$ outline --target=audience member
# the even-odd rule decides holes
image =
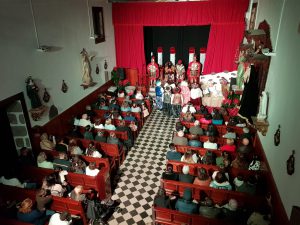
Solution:
[[[232,187],[228,180],[228,179],[225,174],[224,172],[220,172],[220,171],[215,174],[215,177],[213,173],[213,179],[210,184],[210,187],[218,189],[232,190]]]
[[[186,188],[184,191],[183,198],[178,199],[175,206],[176,210],[177,210],[184,213],[192,214],[196,214],[197,212],[197,203],[196,205],[193,201],[192,203],[192,192],[190,188]]]
[[[116,127],[112,124],[112,120],[110,119],[106,119],[104,128],[107,130],[116,130]]]
[[[94,142],[90,142],[87,149],[86,150],[85,154],[88,156],[96,158],[101,158],[102,156],[102,155],[97,149],[95,146]]]
[[[179,174],[179,180],[180,182],[191,183],[191,185],[194,181],[194,176],[190,175],[189,172],[189,167],[188,165],[184,165],[182,169],[182,173]]]
[[[53,173],[45,177],[42,186],[42,188],[46,190],[47,192],[47,190],[52,194],[50,195],[62,197],[65,194],[66,190],[62,185],[59,179],[56,175],[57,174]]]
[[[235,139],[229,138],[226,139],[226,144],[220,147],[221,152],[222,151],[225,151],[234,153],[236,150],[236,148],[234,140]]]
[[[92,131],[92,127],[89,125],[88,124],[85,128],[84,137],[84,139],[90,140],[94,140],[93,134]]]
[[[216,125],[210,124],[208,124],[207,129],[205,133],[206,136],[218,136],[218,132],[215,126]]]
[[[101,131],[97,131],[97,135],[95,137],[95,141],[103,142],[106,143],[107,142],[107,138],[105,137],[103,132]]]
[[[50,220],[48,225],[68,225],[72,224],[72,219],[70,213],[66,211],[65,211],[61,213],[56,213],[51,216]]]
[[[36,209],[32,209],[33,205],[33,203],[31,199],[30,198],[26,198],[26,199],[22,201],[18,210],[17,216],[18,220],[23,221],[21,222],[31,223],[37,225],[44,225],[45,222],[47,218],[46,219],[45,213]]]
[[[221,209],[214,206],[213,200],[206,196],[205,201],[200,201],[199,214],[202,216],[209,218],[219,218],[221,214]]]
[[[166,170],[167,171],[163,172],[162,177],[162,179],[171,180],[177,181],[178,179],[178,174],[173,172],[173,165],[171,164],[167,164],[166,169]]]
[[[176,151],[175,145],[172,143],[170,143],[169,146],[169,150],[167,152],[166,156],[167,160],[181,161],[181,157],[182,157],[181,153]]]
[[[40,152],[37,158],[37,166],[43,168],[53,169],[54,167],[53,168],[53,163],[49,161],[47,161],[47,157],[45,153],[46,152]]]
[[[197,119],[194,123],[194,127],[193,125],[189,130],[189,133],[195,135],[199,135],[199,136],[203,135],[203,130],[200,126],[200,123]]]
[[[68,159],[67,154],[63,152],[59,152],[59,156],[53,160],[53,165],[54,169],[58,169],[60,168],[64,170],[69,171],[69,170],[71,167],[71,163]]]
[[[184,133],[181,129],[181,131],[178,131],[177,135],[174,136],[173,140],[173,144],[176,145],[188,145],[188,141],[186,137],[184,137]]]
[[[53,211],[48,209],[49,208],[49,204],[51,203],[53,199],[51,194],[46,192],[46,190],[42,188],[38,190],[37,189],[36,198],[37,210],[41,211],[39,212],[44,212],[47,214],[45,215],[53,214]]]
[[[53,150],[55,148],[55,144],[51,141],[48,139],[48,135],[47,133],[43,133],[40,137],[40,146],[42,150]]]
[[[96,168],[96,163],[94,162],[90,162],[88,167],[86,167],[86,175],[91,176],[97,176],[97,174],[98,174],[100,170]]]
[[[59,152],[63,152],[67,153],[68,149],[68,145],[65,143],[68,143],[67,139],[61,138],[62,137],[57,137],[57,143],[55,147],[55,150]]]
[[[235,159],[232,161],[231,166],[234,168],[241,169],[245,169],[246,171],[249,167],[249,163],[247,159],[246,154],[242,153],[238,151],[238,152]]]
[[[27,148],[26,147],[22,147],[20,150],[20,155],[18,159],[18,166],[32,166],[36,165],[32,152]]]
[[[209,136],[207,141],[203,143],[203,147],[207,149],[214,149],[214,150],[218,149],[218,146],[216,142],[215,144],[215,137],[211,136]]]
[[[82,185],[77,185],[70,193],[69,195],[71,199],[75,200],[76,201],[83,201],[87,198],[86,197],[84,193],[84,190]]]
[[[190,150],[187,150],[181,158],[182,163],[183,162],[190,163],[196,163],[198,162],[198,158],[196,154],[192,154],[194,153]]]
[[[82,155],[83,153],[83,152],[79,146],[78,147],[77,140],[75,139],[70,139],[69,142],[68,150],[71,155]]]
[[[83,114],[80,120],[79,119],[79,123],[78,126],[85,127],[88,125],[92,127],[92,124],[87,114]]]
[[[154,202],[153,204],[158,207],[167,208],[171,209],[170,201],[169,197],[166,194],[165,190],[163,188],[159,188],[157,195],[154,198]]]
[[[131,129],[127,126],[126,125],[125,121],[123,119],[121,122],[120,120],[119,126],[115,129],[118,131],[123,131],[124,133],[124,130],[127,134],[128,139],[124,141],[125,146],[126,144],[127,149],[130,149],[133,145],[133,137]]]
[[[85,174],[86,164],[83,160],[80,159],[78,155],[74,155],[71,160],[72,163],[70,171],[74,172],[75,173],[81,174]]]
[[[198,168],[197,171],[197,177],[195,179],[193,184],[204,186],[209,186],[211,182],[211,179],[207,172],[205,168]]]

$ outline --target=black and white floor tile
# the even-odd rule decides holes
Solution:
[[[152,222],[152,206],[154,197],[160,185],[160,178],[162,173],[165,169],[166,160],[165,159],[168,146],[172,138],[172,131],[175,125],[175,119],[167,117],[160,111],[154,110],[148,119],[140,133],[134,146],[128,154],[120,169],[120,179],[112,197],[113,200],[117,200],[121,202],[120,206],[122,209],[121,213],[115,212],[109,222],[110,225],[125,225],[136,224],[140,225],[150,223]]]

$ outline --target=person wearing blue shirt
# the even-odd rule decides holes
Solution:
[[[169,146],[169,151],[168,151],[166,156],[167,160],[170,160],[181,161],[181,157],[182,157],[181,153],[176,151],[175,146],[173,143],[170,143]]]
[[[196,214],[198,211],[198,207],[196,203],[192,202],[192,192],[190,188],[186,188],[184,191],[183,198],[178,199],[175,205],[176,210],[177,210],[184,213],[192,214]]]

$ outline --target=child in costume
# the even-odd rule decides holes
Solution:
[[[163,88],[161,86],[161,82],[159,79],[156,83],[155,94],[156,92],[156,105],[157,109],[162,110],[163,106]]]
[[[163,109],[164,113],[168,116],[171,116],[171,98],[172,94],[171,91],[171,87],[167,85],[165,88],[163,102]]]
[[[187,82],[185,81],[183,81],[180,83],[181,93],[183,97],[183,101],[182,105],[183,105],[187,104],[190,100],[191,95],[190,90],[190,89]]]
[[[179,118],[181,110],[182,110],[183,97],[181,93],[180,92],[180,88],[176,87],[174,90],[174,94],[172,94],[171,99],[172,110],[172,114],[175,118]]]

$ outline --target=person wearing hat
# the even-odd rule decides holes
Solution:
[[[184,165],[182,169],[182,173],[179,174],[179,181],[182,182],[193,184],[194,180],[194,176],[190,175],[189,172],[190,170],[188,165]]]
[[[181,130],[176,133],[178,134],[174,136],[173,140],[173,144],[176,145],[188,145],[188,140],[185,136],[184,138],[184,132]]]
[[[176,87],[177,88],[174,88],[173,92],[174,92],[171,96],[172,113],[172,114],[175,118],[179,118],[182,108],[183,98],[182,94],[180,92],[180,88]]]
[[[165,114],[165,115],[170,116],[171,116],[171,98],[172,94],[171,91],[171,87],[168,85],[167,85],[164,90],[163,106],[163,110]]]
[[[188,69],[187,72],[189,83],[198,83],[199,81],[200,74],[201,70],[201,65],[198,61],[197,63],[197,56],[195,55],[194,54],[193,61],[189,63]]]
[[[154,55],[151,59],[151,61],[147,66],[147,72],[149,76],[150,80],[150,87],[154,87],[155,86],[155,82],[156,80],[159,76],[159,69],[158,65],[155,61]]]
[[[185,81],[185,68],[183,64],[182,65],[182,61],[183,60],[179,59],[177,64],[176,65],[176,82],[179,83],[183,81],[184,79]]]
[[[198,207],[196,203],[192,202],[192,190],[190,188],[186,188],[184,191],[183,197],[177,200],[176,204],[175,205],[175,209],[181,212],[191,214],[196,214],[198,210]]]

